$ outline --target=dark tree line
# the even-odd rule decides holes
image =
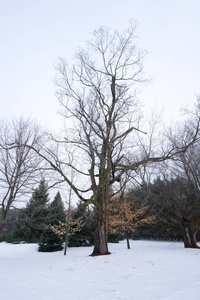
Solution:
[[[167,240],[183,240],[185,247],[197,248],[196,239],[197,234],[200,227],[200,214],[199,199],[185,178],[178,177],[169,179],[163,178],[158,178],[152,183],[130,190],[128,194],[124,195],[124,199],[114,198],[115,208],[110,211],[108,233],[108,241],[113,242],[117,242],[126,236],[126,238],[141,239],[141,238]],[[30,200],[25,208],[19,211],[10,210],[7,222],[7,231],[0,239],[16,243],[23,242],[40,244],[38,251],[50,252],[64,249],[65,234],[59,234],[52,230],[51,226],[55,227],[66,222],[66,213],[59,191],[52,202],[50,201],[44,179],[34,191]],[[72,209],[71,216],[73,220],[82,220],[83,224],[75,234],[69,236],[68,243],[69,247],[92,246],[94,242],[95,217],[93,208],[84,207],[80,201],[75,208]],[[76,226],[76,222],[72,222],[72,229]]]
[[[156,217],[156,222],[150,226],[145,226],[138,231],[138,234],[142,234],[142,236],[157,238],[182,239],[186,248],[199,248],[196,242],[197,241],[196,237],[200,228],[200,201],[199,168],[199,143],[197,142],[185,153],[176,158],[177,159],[166,168],[166,164],[162,167],[165,171],[160,172],[160,176],[151,183],[145,184],[137,191],[129,192],[133,197],[137,203],[146,203],[150,208],[148,213]]]

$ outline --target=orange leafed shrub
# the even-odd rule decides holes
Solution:
[[[79,217],[78,219],[73,219],[70,215],[69,218],[66,223],[59,222],[59,225],[53,225],[55,226],[50,225],[48,226],[56,235],[63,236],[66,234],[66,230],[68,230],[68,236],[71,236],[75,234],[75,233],[80,231],[85,224],[85,220],[83,220],[83,217]]]
[[[134,232],[137,227],[137,226],[153,222],[154,218],[146,214],[149,207],[144,205],[140,208],[138,209],[134,203],[129,200],[127,196],[123,196],[125,197],[123,199],[119,199],[119,197],[113,197],[110,201],[109,205],[108,206],[108,229],[110,233],[114,234],[119,233],[126,236]]]

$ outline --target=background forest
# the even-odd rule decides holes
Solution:
[[[200,241],[200,235],[198,231],[199,221],[199,199],[195,193],[194,186],[184,178],[179,177],[164,179],[158,178],[148,185],[144,185],[130,190],[120,199],[114,196],[109,207],[108,218],[108,241],[118,243],[120,240],[127,239],[127,247],[130,247],[129,239],[169,240],[174,241],[185,241],[185,247],[189,246],[185,237],[184,223],[189,224],[196,225],[196,241]],[[69,206],[62,201],[61,194],[58,192],[53,200],[50,200],[47,190],[49,189],[43,179],[34,191],[25,208],[21,209],[10,209],[5,224],[4,231],[1,235],[0,241],[5,241],[11,243],[39,243],[38,251],[48,252],[62,250],[66,239],[66,234],[68,235],[67,246],[72,247],[91,246],[94,242],[95,214],[92,206],[86,208],[79,202],[69,210]],[[69,224],[67,229],[67,219]],[[70,219],[68,219],[70,213]]]

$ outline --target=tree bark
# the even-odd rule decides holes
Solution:
[[[108,189],[107,187],[105,188],[101,188],[99,193],[98,194],[97,198],[97,202],[95,214],[95,231],[94,246],[93,253],[90,255],[92,256],[105,255],[112,254],[108,251],[107,236],[107,200],[109,195],[108,193]]]
[[[95,220],[96,224],[95,229],[95,236],[93,254],[92,252],[91,256],[106,255],[110,254],[109,250],[108,252],[107,237],[107,225],[106,216],[104,215],[102,215],[96,212]]]

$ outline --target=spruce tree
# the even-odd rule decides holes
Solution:
[[[41,235],[44,229],[46,224],[46,220],[48,213],[48,204],[49,200],[47,190],[47,185],[45,180],[41,180],[39,186],[34,191],[30,200],[25,208],[19,214],[15,232],[13,234],[14,239],[18,241],[23,241],[32,243],[38,242]]]
[[[58,226],[60,222],[65,223],[66,221],[66,215],[64,211],[64,207],[62,201],[60,193],[58,192],[53,201],[50,205],[48,209],[48,216],[46,220],[46,228],[44,229],[40,239],[39,247],[38,251],[41,252],[49,252],[58,251],[63,249],[62,242],[63,244],[63,237],[55,233],[51,228],[51,226]]]
[[[83,219],[84,226],[78,231],[73,235],[70,236],[69,241],[69,247],[71,247],[90,246],[94,244],[94,236],[95,220],[94,211],[89,209],[89,207],[85,208],[82,204],[80,201],[77,205],[77,208],[73,211],[72,216],[73,220],[79,219],[81,216]]]

